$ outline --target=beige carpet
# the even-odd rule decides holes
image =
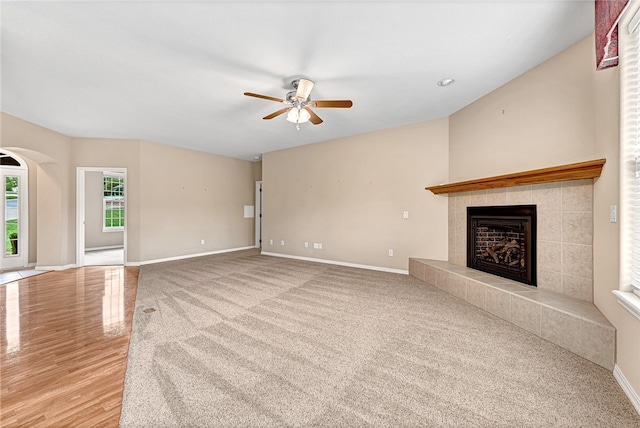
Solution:
[[[127,427],[189,426],[226,427],[326,426],[531,427],[640,427],[640,419],[609,371],[408,276],[263,256],[253,250],[141,267],[120,426]]]

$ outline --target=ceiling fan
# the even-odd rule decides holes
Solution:
[[[288,105],[287,106],[264,117],[267,121],[287,112],[287,120],[296,124],[296,129],[300,129],[299,124],[309,121],[316,126],[324,121],[312,111],[310,107],[319,108],[350,108],[353,104],[351,100],[331,100],[315,101],[310,99],[310,94],[315,84],[313,81],[304,78],[300,78],[290,82],[295,90],[286,94],[285,99],[282,99],[248,92],[244,92],[244,95],[278,102]]]

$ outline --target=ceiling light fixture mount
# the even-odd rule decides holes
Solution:
[[[452,85],[455,81],[453,78],[446,78],[439,80],[437,83],[438,86],[444,87]]]

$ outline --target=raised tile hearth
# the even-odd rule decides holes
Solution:
[[[615,329],[593,304],[557,293],[533,288],[508,279],[499,277],[444,261],[410,258],[409,263],[409,274],[420,280],[501,318],[561,347],[585,358],[609,370],[613,370],[615,359]]]

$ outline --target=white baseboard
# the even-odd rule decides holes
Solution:
[[[162,262],[173,261],[210,255],[225,253],[257,248],[254,246],[248,246],[236,248],[219,250],[207,252],[184,255],[138,262],[125,262],[124,266],[136,267],[149,264],[161,263]],[[59,271],[77,267],[76,264],[67,264],[69,265],[53,266],[47,266],[35,265],[35,270],[42,271]]]
[[[117,245],[113,246],[109,246],[97,247],[85,248],[85,252],[97,251],[115,249],[123,249],[125,248],[121,245]]]
[[[336,265],[363,269],[393,273],[408,275],[408,270],[397,269],[370,265],[359,264],[323,259],[289,255],[285,254],[261,251],[262,256],[263,255],[301,260],[320,263]],[[134,262],[126,262],[124,266],[136,267],[151,264],[173,261],[218,254],[258,248],[254,246],[247,246],[236,248],[219,250],[164,258]],[[59,266],[42,266],[36,265],[34,270],[44,270],[58,271],[78,267],[74,264],[70,264]]]
[[[242,247],[230,249],[217,250],[215,251],[200,253],[184,255],[165,258],[150,260],[143,261],[139,262],[127,262],[125,266],[140,266],[150,264],[160,263],[164,262],[181,260],[185,259],[205,256],[224,253],[232,252],[250,249],[254,249],[254,246],[248,246],[246,247]]]
[[[618,365],[615,365],[613,372],[615,378],[632,404],[638,414],[640,414],[640,395],[635,391],[622,372]]]
[[[359,264],[323,259],[312,258],[308,257],[296,256],[285,254],[268,252],[262,251],[261,254],[263,255],[293,259],[328,264],[364,269],[378,271],[408,275],[408,270],[404,270],[368,265]]]
[[[76,267],[76,264],[69,264],[65,265],[55,266],[50,266],[36,265],[34,269],[34,270],[41,271],[60,271]]]

